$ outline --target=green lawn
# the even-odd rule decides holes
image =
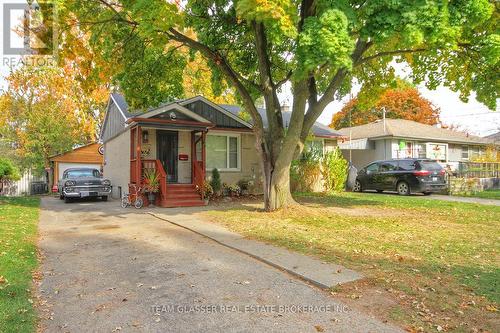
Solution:
[[[32,285],[32,273],[37,267],[36,243],[37,227],[39,212],[39,199],[30,197],[24,198],[10,198],[0,197],[0,332],[35,332],[36,314],[33,307],[33,300],[31,295]]]
[[[489,199],[493,199],[500,200],[500,190],[486,190],[484,191],[478,192],[473,194],[469,196],[473,197]]]
[[[387,194],[353,193],[343,193],[337,195],[297,194],[296,198],[303,206],[271,213],[263,212],[251,204],[234,205],[230,210],[215,210],[203,213],[210,219],[244,235],[282,246],[357,270],[367,276],[368,280],[334,289],[338,296],[363,300],[353,294],[373,294],[368,291],[387,294],[397,305],[380,305],[383,318],[395,322],[408,329],[417,330],[420,326],[426,331],[436,331],[438,326],[445,331],[468,332],[474,329],[494,331],[499,319],[497,310],[500,302],[500,207],[433,200],[420,197],[404,197]]]

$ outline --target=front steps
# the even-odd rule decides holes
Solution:
[[[196,192],[196,188],[194,184],[167,184],[167,190],[165,199],[160,202],[160,206],[163,207],[173,208],[174,207],[186,207],[201,206],[205,206],[205,201],[201,200],[200,195]]]

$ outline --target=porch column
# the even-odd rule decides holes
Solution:
[[[206,131],[203,131],[202,134],[202,169],[203,179],[207,178],[206,177],[205,172],[206,174]]]
[[[142,171],[141,152],[142,134],[142,130],[141,126],[137,126],[137,130],[136,132],[137,136],[136,141],[137,139],[136,152],[136,174],[137,186],[141,186],[142,182]]]
[[[195,174],[194,170],[195,168],[195,164],[197,163],[196,148],[196,142],[195,131],[191,131],[191,180],[192,184],[194,182]]]

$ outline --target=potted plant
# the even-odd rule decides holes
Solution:
[[[208,181],[205,180],[202,186],[197,186],[196,189],[198,193],[201,196],[203,192],[203,197],[206,205],[207,204],[208,204],[209,199],[215,194],[211,185]]]
[[[156,193],[158,193],[160,188],[160,181],[159,176],[155,169],[146,169],[144,172],[144,181],[145,185],[144,190],[148,196],[148,200],[150,204],[154,204],[156,197]]]

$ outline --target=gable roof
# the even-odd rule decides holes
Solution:
[[[228,117],[239,123],[244,127],[252,129],[253,125],[240,117],[241,107],[237,105],[219,105],[214,103],[202,96],[196,96],[191,98],[179,100],[162,104],[157,107],[151,108],[144,112],[132,113],[123,95],[116,93],[111,93],[111,99],[117,107],[124,119],[124,122],[134,117],[142,117],[146,118],[160,113],[164,110],[172,108],[176,108],[180,111],[183,111],[187,114],[186,110],[190,112],[189,115],[195,114],[187,108],[190,104],[198,102],[203,102]],[[312,128],[312,132],[316,137],[327,138],[335,138],[342,137],[342,134],[316,121]],[[265,127],[269,126],[268,125],[266,110],[262,108],[258,108],[258,111],[262,118]],[[285,124],[287,128],[291,117],[291,112],[282,112],[283,120]],[[198,114],[198,118],[207,120],[205,118]]]
[[[103,163],[103,156],[99,152],[100,144],[95,142],[80,146],[73,149],[50,157],[49,160],[53,162],[55,161],[60,162],[67,162],[90,163]]]
[[[342,137],[342,134],[318,122],[315,122],[312,128],[312,132],[316,137],[329,138],[333,138]],[[236,105],[219,105],[230,112],[234,114],[239,115],[241,111],[241,107]],[[266,109],[262,108],[257,108],[257,110],[261,116],[263,121],[264,127],[268,127],[268,122],[267,118]],[[282,112],[282,116],[285,127],[287,128],[291,118],[291,112],[286,111]]]
[[[440,141],[461,143],[482,144],[492,144],[491,140],[467,134],[420,123],[414,121],[402,119],[386,119],[384,132],[384,122],[380,120],[368,124],[346,128],[338,130],[342,135],[349,137],[350,133],[353,140],[366,138],[373,139],[391,137],[419,139]]]
[[[495,132],[497,133],[494,133],[490,135],[485,136],[486,139],[492,140],[497,143],[500,144],[500,132]]]

